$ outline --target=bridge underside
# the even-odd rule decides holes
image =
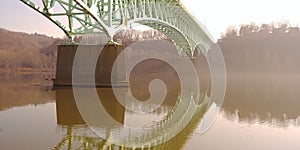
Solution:
[[[104,33],[110,41],[113,41],[113,36],[119,31],[133,23],[137,23],[151,27],[165,34],[174,44],[177,48],[180,55],[184,55],[193,56],[195,48],[199,45],[204,48],[200,51],[204,54],[208,54],[207,53],[213,43],[212,39],[201,24],[190,14],[179,0],[20,0],[49,19],[62,30],[69,38],[71,42],[75,36],[87,33]]]

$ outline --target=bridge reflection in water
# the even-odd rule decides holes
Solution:
[[[116,146],[112,143],[108,143],[106,139],[102,139],[94,135],[89,129],[85,123],[79,112],[77,108],[72,89],[56,89],[57,124],[63,129],[67,129],[67,133],[61,141],[61,142],[56,145],[54,149],[77,149],[75,148],[82,149],[134,149],[133,147],[129,148],[128,147]],[[200,121],[206,107],[199,107],[199,108],[193,116],[191,120],[185,128],[176,136],[169,141],[163,144],[153,147],[150,145],[145,145],[144,149],[145,148],[150,149],[176,149],[180,147],[183,147],[189,136],[196,129],[198,124]],[[101,101],[105,108],[112,117],[116,120],[124,125],[125,123],[126,114],[131,116],[133,112],[126,111],[124,107],[120,104],[119,104],[114,95],[112,89],[108,88],[104,88],[102,89],[97,89]],[[156,124],[160,124],[168,121],[172,117],[178,117],[173,115],[174,109],[182,109],[180,101],[185,101],[176,93],[168,93],[169,95],[174,94],[179,96],[174,99],[170,95],[171,99],[166,99],[164,104],[158,109],[151,113],[150,116],[163,116],[157,121],[156,119]],[[204,97],[203,103],[207,104],[209,97]],[[124,97],[126,92],[129,89],[124,89]],[[171,130],[182,130],[179,128],[175,128]],[[131,107],[137,107],[135,106],[128,106]],[[128,120],[134,119],[136,118],[132,118]]]

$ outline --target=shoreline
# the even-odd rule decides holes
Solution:
[[[48,73],[55,73],[55,68],[51,69],[53,68],[18,68],[14,69],[0,69],[0,73],[2,74],[5,73],[3,74],[10,73],[15,73],[30,74]]]

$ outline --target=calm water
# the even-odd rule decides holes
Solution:
[[[189,150],[200,149],[208,150],[231,149],[235,150],[246,149],[279,149],[300,149],[300,108],[300,76],[269,76],[249,75],[245,76],[231,75],[228,79],[227,90],[225,100],[222,107],[222,111],[215,123],[205,134],[200,134],[199,126],[203,113],[197,112],[188,125],[176,136],[169,141],[165,143],[152,148],[153,149],[185,149]],[[108,149],[110,148],[121,149],[120,147],[112,146],[104,140],[96,136],[86,125],[77,108],[71,89],[58,89],[52,90],[50,86],[51,82],[43,79],[51,77],[51,75],[33,75],[1,74],[0,79],[1,83],[0,88],[0,149],[7,150],[21,150],[25,149],[32,150],[57,149]],[[124,125],[137,127],[150,126],[163,120],[173,108],[177,107],[176,102],[179,98],[178,89],[169,85],[167,95],[165,101],[162,106],[152,113],[142,114],[132,112],[125,109],[117,103],[111,89],[97,89],[98,96],[103,98],[102,103],[108,111],[110,115]],[[133,85],[132,93],[137,98],[143,100],[149,98],[149,93],[145,88],[146,83]],[[210,96],[209,87],[204,87],[201,93],[205,93],[206,98]],[[129,106],[135,109],[141,107],[131,103]],[[124,94],[128,93],[128,89],[123,88]]]

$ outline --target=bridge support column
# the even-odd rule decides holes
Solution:
[[[111,78],[111,74],[114,62],[118,56],[124,48],[122,45],[111,44],[109,45],[102,46],[96,45],[80,45],[80,48],[84,48],[84,49],[88,55],[82,60],[90,59],[88,57],[92,58],[98,55],[100,48],[104,48],[103,49],[98,59],[95,70],[91,69],[96,72],[82,72],[83,79],[87,76],[94,75],[96,87],[112,87]],[[78,47],[78,45],[59,45],[58,47],[57,58],[56,77],[54,81],[54,87],[61,87],[74,86],[72,83],[72,71],[74,58]],[[124,62],[116,65],[122,68],[117,70],[122,72],[116,73],[117,75],[113,81],[117,81],[117,86],[128,86],[128,82],[125,81],[125,67],[120,65],[124,65]],[[83,61],[76,67],[84,67],[80,70],[90,70],[91,65],[87,61]],[[92,81],[83,80],[76,84],[76,86],[90,86],[92,83]]]

